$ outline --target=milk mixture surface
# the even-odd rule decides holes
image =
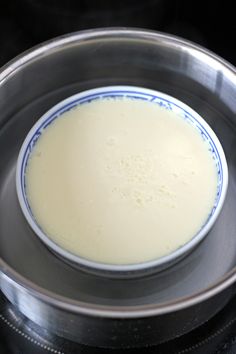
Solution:
[[[39,225],[52,240],[65,249],[75,254],[94,261],[116,264],[129,264],[151,260],[168,254],[187,242],[197,233],[206,220],[214,203],[217,181],[216,167],[206,144],[196,130],[173,112],[164,109],[153,103],[126,98],[114,99],[109,98],[95,101],[81,105],[64,114],[47,128],[36,144],[29,160],[26,173],[27,196],[33,213]]]

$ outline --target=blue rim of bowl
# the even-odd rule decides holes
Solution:
[[[222,208],[226,195],[228,184],[228,167],[223,149],[215,133],[201,116],[191,108],[177,99],[162,92],[141,87],[121,85],[123,86],[109,86],[96,88],[73,95],[55,105],[41,117],[31,129],[27,135],[23,143],[18,156],[16,171],[16,186],[18,199],[23,213],[30,226],[39,238],[52,250],[66,260],[78,265],[95,270],[114,272],[126,272],[141,271],[159,267],[163,269],[166,266],[173,263],[187,254],[205,237],[215,222]],[[47,236],[36,220],[31,209],[27,198],[25,176],[25,172],[29,157],[37,141],[43,132],[52,122],[63,114],[80,105],[104,98],[128,98],[149,101],[157,104],[165,109],[173,111],[197,129],[201,135],[202,139],[208,143],[209,149],[215,162],[217,171],[217,187],[215,201],[213,206],[205,222],[191,240],[166,256],[144,262],[120,265],[96,262],[82,257],[64,249]]]

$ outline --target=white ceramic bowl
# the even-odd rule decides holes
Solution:
[[[129,86],[109,86],[107,87],[97,88],[79,93],[68,98],[59,103],[43,115],[32,128],[26,137],[22,146],[18,157],[16,173],[16,183],[18,199],[23,213],[29,224],[36,234],[48,247],[65,260],[77,266],[86,268],[91,271],[100,272],[119,276],[141,274],[156,270],[164,269],[177,261],[190,252],[206,235],[212,227],[218,216],[223,205],[226,194],[228,183],[228,170],[225,155],[218,139],[210,127],[199,114],[182,102],[166,94],[145,88]],[[27,199],[25,180],[25,171],[30,154],[40,136],[50,123],[59,117],[63,113],[80,104],[108,96],[117,97],[128,96],[137,99],[142,99],[154,102],[169,110],[171,110],[196,127],[204,140],[208,143],[210,151],[215,162],[217,170],[217,188],[214,204],[205,224],[201,226],[198,233],[194,235],[190,241],[173,252],[160,258],[142,263],[123,265],[119,265],[100,263],[83,258],[64,249],[50,239],[44,232],[35,219]]]

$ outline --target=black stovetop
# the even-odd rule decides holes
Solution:
[[[127,0],[123,1],[97,0],[57,0],[8,0],[0,10],[0,66],[21,52],[43,41],[62,34],[89,28],[112,26],[125,26],[151,29],[174,34],[193,41],[213,51],[232,63],[236,63],[235,38],[235,25],[233,4],[224,4],[220,1],[203,0],[205,2],[184,0]]]
[[[221,2],[204,1],[204,6],[199,1],[179,0],[128,0],[122,1],[98,0],[68,0],[64,1],[46,0],[8,0],[1,9],[0,14],[0,66],[4,64],[18,54],[38,43],[53,37],[72,31],[96,27],[113,26],[128,26],[153,29],[175,34],[191,40],[208,48],[234,64],[236,63],[235,39],[235,21],[231,21],[229,15],[234,12],[230,5],[222,6]],[[66,341],[38,327],[23,316],[0,293],[0,354],[39,354],[43,353],[66,354],[82,353],[95,354],[111,354],[111,350],[91,348]],[[149,354],[214,354],[236,354],[236,296],[222,311],[207,323],[191,333],[167,343],[154,347],[139,349],[114,351],[114,353],[127,353],[137,354],[143,352]],[[222,27],[222,17],[228,18]]]
[[[1,336],[0,343],[0,354],[45,354],[49,353],[60,354],[135,354],[143,353],[148,354],[231,354],[236,354],[236,298],[232,299],[228,305],[219,313],[202,326],[188,334],[163,344],[150,347],[118,350],[94,348],[79,344],[73,343],[58,337],[39,327],[22,315],[14,306],[10,304],[2,294],[0,294],[0,332]]]

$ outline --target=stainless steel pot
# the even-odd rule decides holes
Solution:
[[[224,306],[234,292],[233,285],[236,278],[236,219],[234,215],[236,188],[235,170],[236,118],[236,78],[235,69],[219,57],[191,43],[172,36],[143,30],[114,28],[85,31],[64,36],[45,43],[25,53],[5,66],[0,73],[0,252],[1,290],[18,309],[36,323],[63,337],[86,344],[105,347],[134,347],[160,343],[185,333],[205,322]],[[104,278],[74,269],[51,253],[36,237],[25,221],[18,204],[15,188],[15,165],[20,146],[28,130],[43,113],[59,101],[77,92],[87,89],[116,84],[143,86],[165,92],[185,102],[200,114],[212,126],[222,143],[229,165],[229,186],[224,208],[214,227],[203,242],[191,254],[174,266],[160,273],[136,279],[114,279]]]

